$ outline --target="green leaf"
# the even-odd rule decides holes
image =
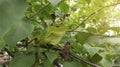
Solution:
[[[54,65],[50,63],[48,59],[45,59],[41,62],[43,62],[43,67],[54,67]]]
[[[33,3],[39,0],[30,0],[28,1]]]
[[[92,34],[81,32],[79,33],[75,36],[76,38],[79,43],[84,44],[86,41],[91,35]]]
[[[97,33],[97,30],[95,28],[91,27],[87,28],[87,30],[88,32]]]
[[[89,60],[94,63],[97,63],[101,61],[102,60],[102,56],[100,56],[100,55],[96,53],[94,56],[90,57],[90,59]]]
[[[109,53],[105,52],[100,53],[98,54],[104,58],[99,62],[103,67],[109,67],[113,66],[113,61],[109,59],[108,60],[107,54]],[[107,64],[106,65],[106,63],[107,63]]]
[[[55,6],[62,0],[47,0],[54,6]]]
[[[48,5],[48,6],[42,9],[40,13],[39,11],[39,14],[38,14],[40,18],[49,19],[51,18],[51,13],[53,12],[54,8],[53,9],[52,5]]]
[[[64,25],[55,26],[57,25],[53,26],[52,26],[46,31],[50,31],[50,33],[45,40],[47,42],[54,45],[57,45],[61,39],[62,39],[65,34],[67,30],[67,27]]]
[[[13,25],[16,25],[20,19],[24,16],[24,13],[27,7],[27,3],[23,0],[1,0],[3,1],[0,0],[1,1],[0,4],[0,36],[2,37],[13,27],[15,26]]]
[[[86,0],[78,0],[79,4],[85,4],[86,2]]]
[[[99,47],[92,47],[88,44],[84,44],[84,47],[90,55],[91,57],[97,53],[101,48]]]
[[[48,60],[49,60],[51,64],[52,64],[55,59],[59,56],[59,54],[54,52],[51,52],[47,53]]]
[[[114,61],[115,63],[115,65],[120,66],[120,57],[119,57]]]
[[[34,56],[34,54],[24,55],[26,54],[18,54],[14,56],[12,61],[10,62],[9,67],[31,67],[31,66],[34,62],[35,61]]]
[[[0,67],[3,67],[1,64]]]
[[[66,14],[67,12],[68,14],[69,9],[69,5],[67,3],[63,2],[62,1],[59,5],[59,8],[62,9],[60,10]]]
[[[86,0],[88,4],[92,1],[90,0]]]
[[[5,41],[1,38],[0,39],[0,52],[1,50],[5,45]]]
[[[15,27],[10,31],[8,32],[4,39],[5,39],[6,42],[9,46],[14,47],[17,42],[22,39],[30,35],[33,30],[33,27],[29,22],[25,21],[21,21],[17,24],[19,25],[15,25],[17,26]]]
[[[109,67],[113,66],[113,65],[112,61],[109,60],[105,58],[103,58],[100,62],[100,64],[104,67]]]
[[[71,61],[73,62],[65,62],[63,63],[63,67],[82,67],[82,64],[81,63],[76,61]]]
[[[45,44],[49,44],[48,43],[53,45],[57,45],[62,38],[65,34],[67,30],[67,27],[63,25],[56,26],[58,25],[54,25],[52,26],[51,26],[47,29],[41,34],[37,37],[40,37],[38,38],[40,42],[39,44],[41,45]]]

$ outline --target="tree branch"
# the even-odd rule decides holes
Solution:
[[[93,67],[102,67],[98,65],[97,65],[86,60],[80,57],[72,52],[69,51],[70,56],[74,58],[78,61],[81,62],[83,62]],[[62,48],[55,47],[51,49],[57,51],[62,51],[64,49]],[[45,48],[47,47],[43,47],[41,48]]]
[[[83,62],[90,65],[90,66],[95,67],[102,67],[100,66],[95,64],[85,60],[86,59],[81,58],[75,54],[71,52],[70,51],[70,56],[81,62]]]

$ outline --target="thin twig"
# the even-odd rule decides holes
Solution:
[[[78,27],[77,25],[74,29],[70,30],[73,31],[80,27],[80,25],[82,25],[84,23],[91,17],[102,10],[103,9],[107,7],[115,6],[116,5],[120,4],[120,3],[115,3],[117,4],[114,4],[102,7],[97,10],[96,10],[92,13],[79,24],[78,23]]]
[[[89,34],[94,36],[98,36],[111,37],[118,37],[120,36],[114,35],[111,36],[109,35],[102,34],[90,32],[78,31],[68,31],[66,32],[71,32],[84,33]]]
[[[50,5],[50,3],[48,3],[48,4],[44,6],[44,7],[40,9],[35,13],[33,14],[29,17],[26,19],[30,19],[37,15],[41,12],[42,12],[42,10]]]
[[[36,40],[36,38],[34,38],[32,39],[27,43],[29,44]]]

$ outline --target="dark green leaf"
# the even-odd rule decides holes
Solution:
[[[71,61],[73,62],[65,62],[63,63],[63,67],[82,67],[81,63],[76,61]]]
[[[120,57],[118,57],[114,62],[116,66],[120,66]]]
[[[81,32],[77,34],[76,37],[77,41],[82,44],[84,44],[86,41],[91,35],[92,34]]]
[[[45,59],[41,62],[43,62],[43,67],[54,67],[54,65],[50,63],[48,59]]]
[[[34,62],[35,61],[34,56],[34,54],[24,55],[26,54],[17,54],[17,56],[16,54],[11,62],[10,61],[9,67],[31,67],[31,66]]]
[[[93,56],[88,58],[91,58],[89,60],[94,63],[97,63],[101,61],[102,60],[102,56],[98,55],[100,54],[96,54]]]
[[[48,55],[47,56],[50,63],[52,64],[55,59],[58,58],[59,54],[54,52],[50,52],[46,54]]]

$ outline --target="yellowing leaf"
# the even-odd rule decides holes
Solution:
[[[67,29],[67,27],[63,25],[62,25],[58,27],[53,27],[55,28],[51,29],[51,34],[46,38],[46,42],[47,42],[54,45],[58,44],[60,40],[61,40],[65,33]]]
[[[55,45],[59,43],[59,42],[62,38],[67,30],[67,27],[63,25],[59,25],[61,26],[51,26],[45,31],[41,34],[40,33],[38,40],[39,38],[40,43],[39,44],[41,45],[49,43],[53,45]]]

